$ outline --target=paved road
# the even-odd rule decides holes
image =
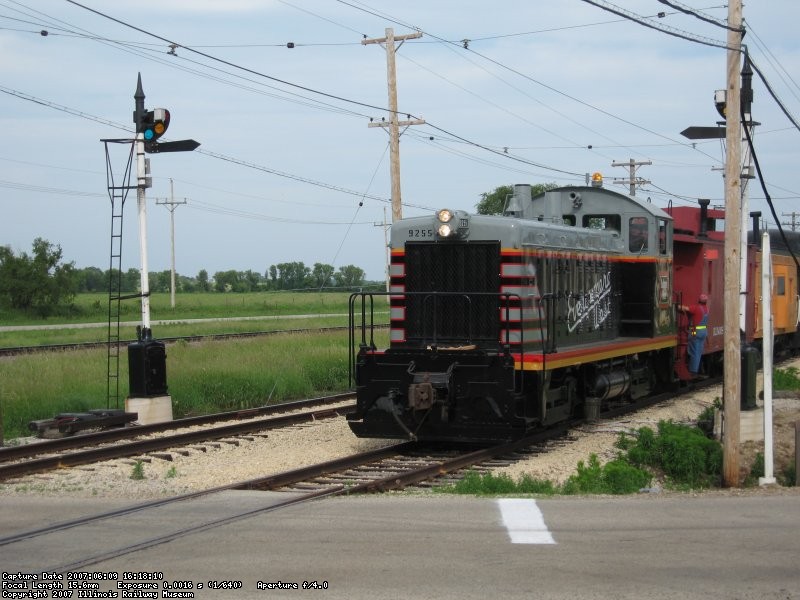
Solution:
[[[162,572],[166,581],[191,581],[195,598],[337,598],[360,599],[403,598],[503,599],[510,598],[575,599],[800,599],[800,495],[734,497],[730,496],[543,499],[515,509],[517,515],[531,515],[528,533],[516,538],[536,543],[512,543],[511,524],[497,500],[456,497],[384,496],[322,500],[274,512],[266,512],[85,567],[84,572],[133,571]],[[244,509],[255,510],[271,504],[278,495],[253,492],[230,492],[76,529],[47,540],[36,539],[13,546],[0,546],[0,570],[16,574],[56,568],[128,542],[153,539],[189,523],[218,519]],[[0,536],[122,505],[124,501],[0,497]],[[242,589],[222,592],[208,591],[208,581],[242,581]],[[314,581],[328,589],[312,590],[258,589]],[[114,583],[99,589],[114,589]]]

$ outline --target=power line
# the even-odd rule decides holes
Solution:
[[[761,71],[751,58],[750,62],[753,69],[758,75],[770,95],[784,114],[794,126],[796,129],[800,130],[800,126],[794,118],[788,111],[788,110],[777,96]]]
[[[666,0],[658,0],[659,2],[677,10],[683,13],[694,17],[700,20],[717,26],[731,31],[744,32],[744,27],[735,28],[730,26],[725,21],[708,17],[699,13],[693,8],[674,1]]]
[[[83,9],[144,34],[163,41],[171,46],[183,49],[227,66],[295,88],[308,92],[347,103],[386,112],[394,112],[398,114],[407,114],[409,119],[413,118],[420,119],[414,115],[399,110],[395,111],[382,107],[333,94],[291,82],[245,67],[173,41],[161,36],[145,30],[102,12],[83,5],[75,0],[65,0],[68,2]],[[507,154],[494,152],[508,159],[532,165],[540,168],[573,175],[580,175],[580,174],[552,167]],[[479,148],[493,152],[489,147],[453,133],[445,129],[429,123],[434,129],[458,138]]]
[[[749,34],[754,41],[756,46],[764,53],[768,61],[778,73],[778,74],[790,90],[796,99],[800,100],[800,97],[791,89],[792,87],[800,89],[800,86],[760,38],[757,33],[749,22],[745,21],[746,22]],[[788,78],[789,82],[784,79],[784,75]]]
[[[459,43],[449,41],[427,30],[412,25],[385,13],[378,13],[375,9],[365,8],[363,3],[355,3],[344,0],[335,0],[339,3],[366,13],[421,32],[449,47],[460,47],[486,61],[525,79],[559,95],[606,116],[656,136],[692,149],[718,162],[718,159],[698,149],[694,145],[678,141],[669,137],[632,122],[557,89],[513,68]],[[583,174],[571,173],[569,174],[583,177]],[[552,110],[558,114],[562,113],[548,106]],[[593,131],[589,127],[580,125],[588,130]]]
[[[218,159],[237,164],[297,181],[364,198],[364,193],[285,172],[258,164],[245,161],[204,149],[197,149],[195,153],[204,154]],[[89,120],[93,121],[131,133],[133,129],[124,125],[74,109],[29,95],[0,85],[0,91],[13,96]],[[366,195],[371,199],[383,202],[390,203],[389,199],[371,195]],[[416,207],[413,203],[406,205]]]
[[[668,26],[651,23],[643,17],[625,9],[612,4],[603,0],[582,0],[585,2],[607,11],[635,22],[641,25],[667,34],[676,37],[709,46],[731,50],[726,43],[706,37],[693,34]]]

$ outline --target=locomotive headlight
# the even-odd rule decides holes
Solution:
[[[439,224],[438,231],[439,237],[449,237],[453,232],[453,231],[450,225],[446,223]]]
[[[442,223],[448,223],[455,217],[452,211],[448,209],[443,209],[436,212],[437,219]]]

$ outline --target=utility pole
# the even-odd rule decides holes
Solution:
[[[636,186],[649,183],[651,181],[636,177],[636,171],[637,167],[647,165],[652,165],[652,161],[643,161],[637,162],[632,158],[627,162],[612,162],[612,167],[625,166],[629,167],[629,178],[627,179],[614,178],[613,183],[629,184],[629,192],[630,196],[635,196]]]
[[[368,127],[388,127],[390,138],[390,162],[391,184],[392,216],[393,222],[402,218],[400,183],[399,141],[400,135],[399,127],[424,124],[425,120],[415,119],[410,119],[403,121],[398,121],[396,67],[395,60],[396,52],[405,40],[421,38],[423,33],[419,32],[399,36],[395,36],[392,28],[386,28],[384,38],[362,39],[362,45],[378,43],[384,46],[387,56],[388,99],[389,105],[390,119],[389,123],[383,122],[379,123],[375,122],[370,123]],[[395,41],[400,41],[400,45],[395,48]]]
[[[176,271],[175,268],[175,241],[174,218],[174,213],[178,205],[187,204],[187,198],[177,202],[174,198],[173,179],[170,177],[170,198],[156,198],[156,204],[166,206],[170,213],[171,249],[171,283],[170,292],[171,308],[175,308]]]
[[[791,229],[794,233],[796,230],[796,226],[797,222],[796,218],[800,215],[800,213],[793,211],[790,213],[782,213],[782,216],[790,216],[791,218],[791,223],[787,224],[791,226]]]
[[[727,64],[726,75],[727,103],[725,111],[726,119],[725,210],[724,312],[723,449],[723,484],[728,487],[739,487],[740,404],[741,400],[741,344],[739,326],[740,282],[741,222],[741,108],[740,61],[742,38],[742,0],[730,0],[728,7]]]

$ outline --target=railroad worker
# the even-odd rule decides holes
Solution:
[[[699,368],[704,346],[707,336],[708,315],[709,315],[707,306],[708,296],[705,294],[700,294],[697,303],[690,306],[680,305],[679,310],[688,314],[690,319],[688,342],[689,370],[692,374],[698,374]]]

